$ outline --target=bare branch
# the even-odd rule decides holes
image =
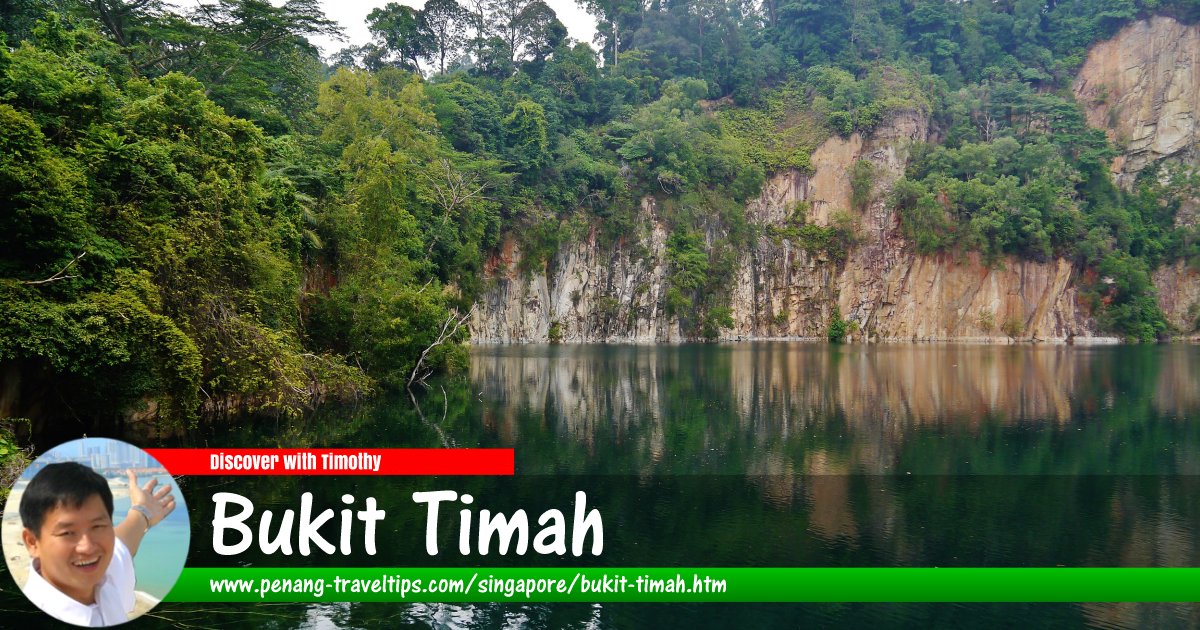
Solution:
[[[22,281],[21,284],[28,285],[37,285],[44,284],[60,280],[75,278],[80,277],[77,275],[63,275],[67,270],[86,255],[86,250],[78,255],[63,268],[48,278],[37,281]]]
[[[421,354],[410,375],[407,385],[410,389],[414,382],[423,382],[429,373],[424,374],[418,378],[423,362],[431,351],[453,337],[473,314],[477,305],[473,304],[471,308],[465,315],[457,318],[457,312],[452,311],[447,316],[437,337]]]
[[[438,436],[444,448],[452,448],[457,446],[454,440],[448,436],[444,430],[438,423],[434,423],[427,420],[412,390],[410,388],[408,392],[415,409],[423,425],[430,427]],[[445,420],[445,411],[442,419]]]
[[[477,174],[465,176],[460,172],[455,170],[449,160],[443,158],[439,161],[442,168],[441,177],[443,181],[438,181],[426,174],[426,178],[433,189],[438,204],[443,211],[440,227],[444,229],[451,219],[457,209],[473,199],[480,197],[489,186],[488,182],[481,182]],[[440,238],[442,230],[434,232],[433,237],[427,247],[427,254],[431,252]]]

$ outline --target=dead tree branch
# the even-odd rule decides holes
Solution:
[[[28,285],[37,285],[44,284],[60,280],[75,278],[79,277],[77,274],[73,275],[64,275],[72,266],[86,255],[86,250],[78,255],[63,268],[48,278],[36,281],[22,281],[21,284]]]
[[[430,422],[425,416],[413,392],[409,388],[408,393],[422,424],[432,429],[438,436],[443,448],[453,448],[457,447],[455,440],[448,436],[443,428],[437,423]],[[445,419],[445,412],[443,418],[443,423]]]
[[[448,315],[434,341],[426,348],[422,352],[411,373],[406,386],[410,388],[415,381],[423,382],[428,374],[423,375],[418,378],[424,361],[432,350],[451,339],[471,317],[477,306],[473,304],[466,314],[459,317],[456,311],[452,310]]]
[[[435,232],[427,248],[427,254],[432,251],[442,232],[453,216],[456,210],[473,199],[481,198],[484,192],[489,186],[487,182],[481,182],[477,174],[466,176],[454,169],[449,160],[441,159],[441,181],[428,176],[426,177],[432,187],[437,203],[443,211],[440,229]]]

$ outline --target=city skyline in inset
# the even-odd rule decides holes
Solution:
[[[107,476],[124,473],[125,469],[148,470],[165,470],[161,465],[141,449],[122,442],[106,438],[85,438],[57,446],[43,455],[21,475],[21,479],[28,481],[47,464],[68,461],[74,461],[82,463]]]

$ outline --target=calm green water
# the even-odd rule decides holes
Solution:
[[[654,347],[504,346],[475,349],[469,375],[436,382],[412,400],[406,394],[353,408],[326,408],[303,421],[266,421],[238,428],[208,428],[187,437],[180,445],[318,447],[504,446],[516,449],[516,478],[193,478],[184,480],[194,529],[190,566],[229,566],[230,559],[214,555],[208,535],[213,491],[234,491],[253,498],[259,510],[296,508],[300,492],[313,491],[318,505],[337,506],[341,493],[375,497],[389,509],[377,557],[290,557],[286,563],[322,566],[535,565],[584,566],[1200,566],[1200,348],[1194,346],[1078,347],[911,346],[833,347],[822,344],[760,343],[752,344]],[[940,605],[292,605],[256,607],[168,604],[149,623],[278,628],[375,627],[661,628],[800,627],[1200,627],[1200,606],[1188,604]],[[424,513],[410,503],[413,490],[453,489],[475,495],[477,509],[540,511],[567,506],[578,489],[604,514],[606,545],[602,558],[462,557],[453,551],[431,560],[423,550]],[[262,567],[286,562],[250,551],[235,563]],[[454,548],[449,524],[441,533],[443,548]]]

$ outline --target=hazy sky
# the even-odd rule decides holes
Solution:
[[[321,0],[321,4],[327,17],[336,21],[343,27],[348,41],[340,42],[324,37],[313,38],[313,42],[321,48],[327,56],[347,45],[360,45],[369,42],[371,38],[365,23],[366,16],[375,8],[384,6],[390,0]],[[568,29],[569,36],[576,40],[591,44],[595,31],[595,20],[579,7],[574,0],[545,0]],[[395,0],[402,4],[408,5],[418,9],[424,6],[426,0]],[[189,8],[197,3],[197,0],[174,0],[172,4]],[[282,4],[281,0],[271,0],[276,5]]]

